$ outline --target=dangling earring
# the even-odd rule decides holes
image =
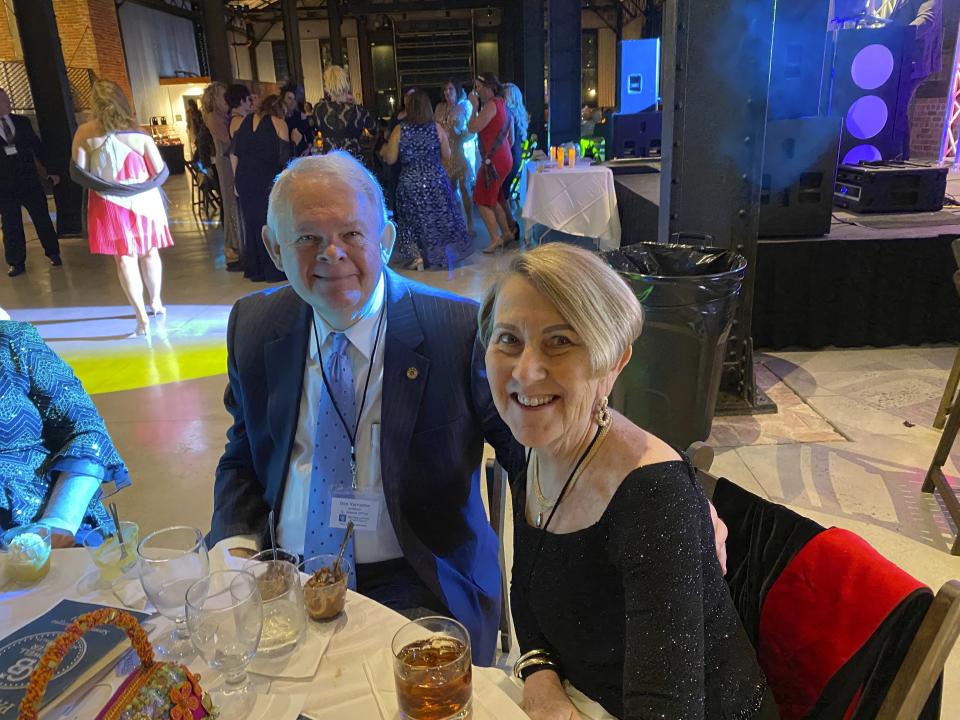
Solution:
[[[599,427],[604,428],[609,426],[612,421],[612,416],[608,408],[608,400],[607,396],[603,396],[600,400],[599,407],[596,420]]]

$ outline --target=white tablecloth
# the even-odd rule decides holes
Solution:
[[[316,720],[393,720],[398,717],[389,648],[393,635],[408,620],[393,611],[361,595],[349,592],[343,618],[339,619],[314,678],[301,681],[258,678],[261,682],[269,681],[269,693],[258,696],[256,705],[246,717],[231,720],[296,720],[302,713]],[[112,590],[97,587],[98,574],[86,551],[80,548],[54,551],[50,573],[40,584],[26,589],[3,588],[0,604],[0,634],[6,635],[47,611],[64,598],[124,607]],[[503,671],[487,668],[474,668],[474,720],[524,720],[527,716],[502,688],[512,683]],[[96,714],[122,680],[112,672],[69,712],[58,713],[56,720],[88,720]],[[200,657],[188,665],[201,675],[201,684],[209,686],[218,676]],[[136,580],[126,584],[124,596],[127,606],[143,609],[143,593],[136,593]],[[223,562],[211,554],[211,570],[222,568]],[[154,620],[160,631],[165,620]]]
[[[528,243],[533,223],[569,234],[599,239],[600,250],[614,249],[620,247],[621,233],[613,175],[609,168],[591,165],[591,160],[577,160],[576,166],[559,169],[549,161],[527,163],[521,180],[520,197],[523,218],[526,222]]]

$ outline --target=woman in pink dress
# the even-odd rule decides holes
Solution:
[[[149,335],[149,320],[144,301],[145,285],[152,313],[162,316],[165,312],[161,299],[162,267],[158,249],[173,245],[160,185],[167,174],[166,167],[152,138],[138,129],[135,118],[121,89],[112,81],[100,80],[93,85],[93,119],[79,127],[73,141],[72,157],[82,184],[89,189],[87,229],[91,252],[114,256],[121,285],[136,314],[135,336]]]

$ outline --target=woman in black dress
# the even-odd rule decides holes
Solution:
[[[377,128],[376,120],[364,107],[354,102],[353,96],[347,73],[341,66],[331,65],[324,70],[323,76],[326,98],[316,105],[315,112],[317,127],[322,136],[325,151],[344,149],[370,168],[371,159],[365,149],[367,143],[372,148]]]
[[[270,95],[261,102],[259,109],[245,117],[233,138],[231,155],[245,235],[248,241],[244,256],[244,276],[254,281],[283,282],[287,278],[272,262],[260,238],[266,219],[269,195],[275,178],[283,169],[290,157],[290,143],[281,100],[278,95]]]
[[[515,528],[511,607],[522,654],[515,670],[524,680],[524,709],[535,720],[576,720],[579,716],[561,683],[564,679],[620,719],[635,720],[642,718],[777,718],[777,708],[729,595],[718,558],[710,509],[689,463],[665,443],[607,408],[606,396],[631,356],[631,347],[642,327],[642,310],[631,289],[593,253],[557,242],[515,257],[507,271],[488,292],[480,309],[480,332],[486,347],[486,368],[496,408],[518,441],[530,450],[526,471],[514,484]]]

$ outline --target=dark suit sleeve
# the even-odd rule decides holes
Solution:
[[[17,138],[22,146],[29,148],[30,152],[46,167],[48,163],[45,148],[39,137],[34,130],[31,122],[26,118],[21,117],[21,121],[17,125],[16,129],[17,133]]]
[[[494,448],[498,461],[507,471],[512,482],[522,469],[524,459],[522,447],[514,439],[510,430],[500,417],[493,401],[485,367],[485,350],[478,337],[475,342],[472,361],[472,392],[475,411],[479,419],[485,440]]]
[[[263,498],[263,489],[255,473],[244,414],[243,389],[238,367],[235,340],[239,314],[242,303],[237,303],[232,309],[228,324],[227,338],[228,356],[228,384],[224,396],[224,405],[234,420],[227,434],[227,443],[217,468],[214,492],[214,510],[208,543],[211,547],[219,541],[232,536],[252,533],[259,534],[269,510]]]

